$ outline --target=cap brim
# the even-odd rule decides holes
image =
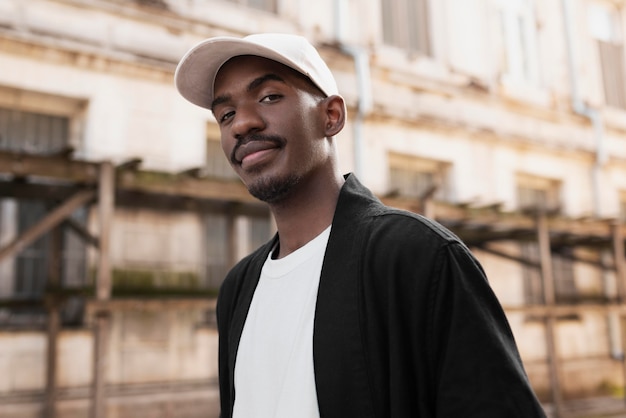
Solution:
[[[213,98],[214,81],[217,73],[223,64],[233,57],[244,55],[253,55],[270,59],[291,67],[302,73],[304,71],[292,61],[273,50],[252,42],[242,39],[230,37],[216,37],[201,42],[187,52],[180,62],[175,73],[175,85],[182,96],[192,103],[210,110]]]

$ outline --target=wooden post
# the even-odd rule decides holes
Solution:
[[[613,245],[613,253],[616,270],[616,275],[617,287],[619,290],[619,294],[620,302],[624,302],[626,299],[626,265],[624,241],[625,238],[622,233],[622,225],[618,222],[611,223],[611,230]]]
[[[56,411],[57,383],[56,381],[57,367],[58,335],[60,328],[60,302],[57,294],[49,294],[46,301],[47,317],[47,340],[46,363],[46,388],[44,406],[44,418],[56,418]],[[61,283],[63,238],[63,230],[58,227],[53,229],[50,238],[48,269],[48,288],[54,291],[58,289]]]
[[[96,313],[94,320],[94,358],[93,373],[94,375],[92,393],[91,418],[106,418],[106,376],[107,364],[110,321],[110,313],[102,309]]]
[[[63,231],[62,227],[58,226],[50,231],[50,238],[48,252],[49,256],[48,263],[48,277],[47,284],[49,289],[55,290],[59,288],[61,284],[61,279],[63,260]]]
[[[436,214],[435,213],[435,207],[432,198],[427,198],[421,202],[422,211],[422,215],[430,219],[434,219]]]
[[[98,300],[109,300],[111,293],[112,279],[111,275],[110,256],[110,235],[112,224],[114,210],[115,178],[115,171],[113,165],[109,162],[105,162],[100,165],[99,189],[98,193],[100,229],[99,246],[99,259],[97,273],[96,296]]]
[[[621,305],[626,301],[626,264],[624,242],[624,237],[621,230],[621,222],[613,222],[610,227],[611,227],[613,253],[615,268],[617,286],[619,293],[619,301]],[[622,346],[621,344],[622,357],[623,383],[625,389],[626,387],[626,326],[624,316],[620,314],[619,318]],[[624,400],[626,403],[626,394],[625,394]]]
[[[435,194],[439,187],[436,184],[431,186],[419,197],[421,212],[422,215],[428,218],[433,219],[435,218],[435,207],[433,199]]]
[[[548,357],[552,397],[554,408],[554,418],[563,418],[563,402],[561,393],[560,378],[560,365],[555,332],[556,324],[556,319],[554,310],[555,300],[554,282],[552,266],[551,249],[547,216],[543,210],[538,214],[537,221],[537,232],[539,248],[542,279],[544,298],[544,302],[547,308],[547,313],[545,319],[546,341]]]
[[[227,215],[226,221],[227,223],[226,227],[227,229],[227,242],[228,242],[226,255],[229,269],[233,267],[238,260],[239,240],[239,236],[236,219],[237,221],[237,217],[230,211]]]
[[[44,418],[56,418],[56,412],[57,384],[56,380],[57,370],[58,335],[60,328],[60,308],[55,298],[48,302],[47,307],[48,314],[47,335],[46,370],[46,388],[44,406]]]
[[[110,299],[111,293],[112,279],[110,261],[110,238],[114,209],[115,177],[115,170],[111,162],[105,162],[100,165],[98,199],[99,225],[100,230],[99,245],[99,254],[96,281],[96,298],[98,302],[105,302]],[[106,377],[110,328],[111,320],[109,310],[105,307],[96,312],[94,323],[94,347],[93,370],[92,399],[90,414],[91,418],[106,418]]]

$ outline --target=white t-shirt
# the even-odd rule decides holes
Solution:
[[[325,231],[301,248],[281,259],[273,260],[270,255],[263,266],[259,282],[255,291],[239,344],[235,366],[235,397],[233,418],[319,418],[313,363],[313,326],[318,287],[323,259],[330,232],[330,226]]]

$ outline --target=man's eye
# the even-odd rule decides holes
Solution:
[[[233,116],[235,112],[234,111],[230,111],[225,113],[220,117],[219,122],[221,123],[226,121]]]
[[[261,102],[272,102],[277,100],[281,98],[282,96],[278,94],[272,94],[264,96],[261,100]]]

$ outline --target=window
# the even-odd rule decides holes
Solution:
[[[619,11],[616,6],[608,3],[595,3],[590,5],[588,17],[591,34],[597,44],[602,76],[605,100],[605,103],[610,106],[626,109],[626,67],[624,54],[623,37]]]
[[[89,284],[87,261],[87,245],[73,229],[83,229],[87,219],[87,209],[81,208],[57,228],[45,234],[12,257],[0,262],[0,299],[29,300],[42,298],[46,289],[50,285],[48,281],[52,274],[58,275],[60,287],[83,287]],[[0,85],[0,152],[12,152],[46,156],[64,153],[78,144],[81,132],[81,117],[85,103],[76,100],[14,89]],[[45,217],[58,202],[50,200],[0,197],[0,241],[6,244],[12,241]],[[32,325],[43,320],[46,316],[42,310],[25,306],[24,307],[0,309],[0,325]],[[73,323],[77,304],[71,299],[65,306],[62,315],[64,323]],[[3,177],[3,181],[15,183],[11,178]],[[23,188],[30,186],[25,182]]]
[[[417,157],[394,153],[390,153],[389,158],[390,175],[389,182],[389,186],[390,194],[396,194],[405,197],[421,199],[429,196],[433,196],[440,200],[447,200],[448,194],[447,176],[449,164],[433,160],[424,159]]]
[[[251,218],[249,225],[249,241],[251,252],[267,242],[270,238],[271,234],[270,221],[266,218]]]
[[[570,303],[579,301],[579,295],[576,284],[574,271],[574,267],[572,259],[573,255],[573,250],[568,247],[552,251],[552,271],[554,283],[555,301],[558,303]],[[543,291],[543,285],[540,268],[524,265],[522,272],[525,300],[527,304],[541,304],[545,302]],[[538,265],[540,262],[539,247],[536,242],[525,242],[520,245],[521,254],[524,259]]]
[[[426,55],[431,55],[431,48],[428,9],[428,0],[385,0],[381,2],[382,8],[382,18],[383,40],[385,44],[401,48],[413,53],[420,53]]]
[[[277,12],[276,0],[227,0],[228,2],[244,5],[248,7],[273,13]]]
[[[225,277],[229,269],[228,262],[229,262],[228,251],[229,247],[228,242],[229,238],[228,221],[226,215],[214,214],[208,214],[205,219],[206,246],[205,257],[205,282],[208,288],[218,288]]]
[[[519,210],[540,210],[550,212],[560,211],[560,195],[561,183],[557,180],[529,175],[519,174],[518,179],[517,196]]]
[[[209,124],[207,128],[206,153],[206,174],[209,176],[225,179],[238,179],[237,175],[230,165],[225,155],[221,146],[219,128],[214,124]]]
[[[87,251],[87,245],[84,240],[75,233],[72,228],[64,227],[62,238],[63,257],[62,266],[62,282],[65,287],[82,287],[88,284],[88,270],[86,253]],[[70,221],[85,229],[88,217],[88,210],[85,206],[76,210],[71,216]]]
[[[44,235],[23,250],[15,257],[14,274],[14,298],[35,299],[41,297],[45,289],[47,278],[50,274],[51,257],[50,250],[53,232]],[[61,259],[59,276],[63,287],[82,287],[88,285],[86,254],[86,243],[68,228],[61,228],[60,235]],[[21,234],[45,216],[48,210],[45,202],[37,200],[18,200],[17,205],[17,232]],[[85,224],[87,209],[81,208],[72,215],[72,221]]]
[[[49,234],[46,234],[30,245],[18,254],[15,261],[15,273],[14,277],[15,285],[14,287],[15,291],[14,296],[21,298],[35,298],[42,295],[46,284],[47,266],[48,260]],[[22,233],[44,216],[46,212],[44,202],[34,201],[18,201],[18,215],[17,217],[18,233]]]
[[[255,250],[270,239],[270,218],[242,217],[233,220],[236,224],[234,233],[235,237],[231,236],[228,214],[208,214],[205,218],[205,239],[206,243],[205,260],[205,283],[207,288],[218,289],[229,270],[231,260],[228,252],[232,249],[240,253],[243,249],[245,255]],[[235,239],[239,248],[235,249],[230,243],[230,239]]]
[[[526,304],[533,305],[538,305],[544,303],[541,275],[540,269],[530,266],[523,265],[522,270],[522,275],[524,287],[524,297]],[[539,263],[539,248],[537,243],[529,242],[522,242],[520,245],[520,251],[522,258],[530,262]]]
[[[514,82],[521,82],[537,84],[539,79],[536,33],[537,27],[532,0],[495,0],[499,18],[499,35],[502,39],[501,62],[501,68],[504,78]]]
[[[60,116],[0,107],[0,150],[41,155],[48,155],[58,153],[68,147],[70,118],[65,116]],[[5,269],[1,280],[13,280],[12,293],[6,296],[29,299],[42,297],[46,284],[46,279],[49,273],[50,259],[50,242],[53,231],[44,235],[17,254]],[[26,200],[0,199],[0,205],[11,215],[0,218],[0,229],[11,230],[4,239],[12,239],[25,231],[43,218],[50,209],[49,203],[42,200]],[[60,274],[61,284],[83,285],[87,283],[86,264],[86,244],[67,228],[62,228],[60,239],[62,261]],[[73,220],[79,222],[86,220],[86,211],[76,212]]]
[[[528,175],[519,175],[517,192],[518,196],[518,207],[523,210],[535,210],[551,212],[558,212],[560,208],[560,193],[561,183],[557,180],[550,179]],[[554,283],[555,299],[557,303],[571,302],[578,300],[579,295],[577,290],[573,265],[573,250],[568,247],[552,249],[552,271]],[[523,272],[525,299],[528,304],[540,304],[544,302],[543,285],[540,268],[529,265],[523,265]],[[539,266],[540,260],[539,247],[537,242],[521,242],[520,251],[523,258],[532,263]]]
[[[58,153],[67,147],[69,135],[69,117],[43,114],[0,107],[0,150],[43,155]]]

